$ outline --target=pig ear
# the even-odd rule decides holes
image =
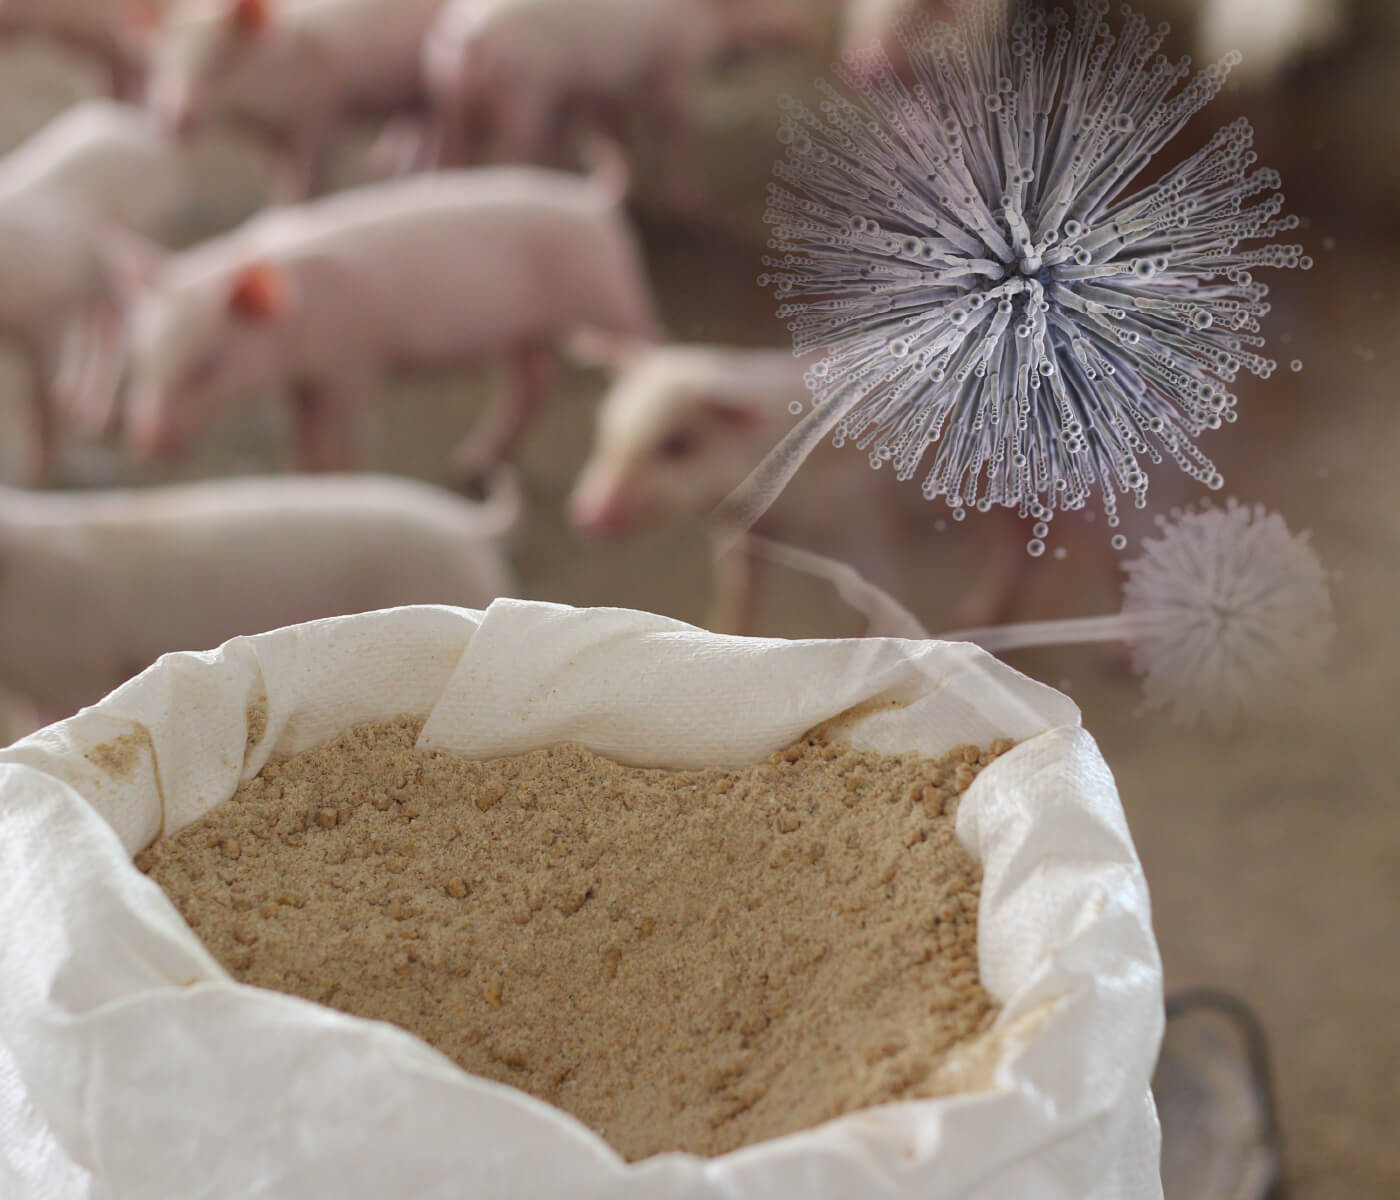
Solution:
[[[264,259],[243,266],[235,277],[228,299],[229,311],[238,318],[253,322],[263,322],[275,320],[287,310],[289,299],[288,281],[283,268]]]
[[[158,244],[120,227],[113,227],[103,231],[99,238],[100,255],[103,266],[115,290],[123,299],[130,300],[156,287],[163,272],[170,253]]]
[[[270,13],[268,0],[232,0],[228,13],[229,22],[236,32],[251,35],[263,32],[270,23]]]
[[[649,344],[632,337],[593,330],[580,330],[571,334],[564,343],[565,354],[578,364],[602,369],[613,375],[622,374],[645,350],[650,349]]]

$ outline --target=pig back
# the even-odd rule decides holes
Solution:
[[[291,5],[283,18],[311,49],[309,61],[318,69],[330,73],[321,85],[329,88],[346,108],[377,112],[415,102],[421,94],[419,59],[421,46],[443,0],[336,0],[332,3],[303,3]]]
[[[90,43],[117,42],[125,17],[124,6],[108,0],[5,0],[0,6],[0,28],[12,27]]]
[[[318,203],[317,231],[283,252],[337,267],[324,273],[324,318],[359,329],[384,361],[410,365],[457,365],[585,327],[643,335],[651,331],[652,315],[637,248],[621,214],[588,178],[540,168],[494,166],[381,185]]]
[[[94,221],[115,223],[142,233],[156,233],[178,201],[179,179],[175,148],[142,110],[107,100],[88,100],[64,112],[0,162],[0,197],[26,192],[41,193],[50,200],[83,205]]]
[[[702,0],[473,0],[456,0],[440,21],[435,32],[450,42],[476,44],[498,87],[563,87],[569,91],[608,96],[643,84],[667,63],[690,64],[712,52],[717,27]]]
[[[500,546],[500,533],[482,507],[427,484],[379,475],[226,480],[161,488],[65,494],[23,494],[0,488],[0,540],[4,546],[4,569],[0,571],[0,682],[34,698],[47,711],[67,713],[96,700],[166,651],[211,649],[229,638],[323,617],[416,603],[481,607],[510,590],[511,580]]]

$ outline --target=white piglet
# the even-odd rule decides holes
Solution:
[[[611,352],[612,383],[599,409],[592,454],[579,475],[568,503],[573,526],[594,536],[614,537],[656,521],[708,514],[753,470],[794,421],[791,405],[808,405],[803,364],[788,351],[743,349],[702,345],[669,345],[646,349],[615,347]],[[892,586],[895,570],[887,473],[875,474],[862,454],[825,444],[815,450],[758,527],[760,533],[834,555],[884,586]],[[746,632],[751,621],[759,564],[748,554],[726,554],[718,561],[711,627],[729,632]]]
[[[17,345],[29,358],[34,380],[36,438],[25,475],[40,479],[51,466],[58,426],[58,392],[67,391],[98,424],[110,406],[119,354],[118,308],[104,264],[104,247],[111,230],[125,229],[150,238],[162,232],[180,197],[181,177],[174,148],[141,110],[113,102],[92,100],[69,109],[0,161],[0,337]],[[78,329],[83,357],[64,362],[65,337]]]
[[[708,515],[751,473],[811,402],[802,363],[789,352],[696,345],[667,345],[651,348],[593,347],[615,375],[598,413],[593,450],[572,491],[568,508],[573,526],[596,536],[615,537],[657,520]],[[933,523],[929,508],[913,485],[898,483],[890,470],[873,471],[867,456],[853,446],[837,447],[827,440],[815,449],[754,530],[764,538],[794,543],[854,568],[868,582],[899,594],[899,534],[915,504],[918,524]],[[1001,516],[979,571],[959,604],[959,616],[990,621],[1008,605],[1027,562],[1024,531],[1014,513]],[[711,627],[731,633],[749,631],[762,555],[729,552],[718,559]],[[818,572],[837,583],[827,567]]]
[[[489,150],[510,162],[554,159],[568,120],[581,114],[615,127],[621,115],[643,114],[653,123],[673,176],[682,177],[694,169],[687,143],[696,86],[707,67],[726,53],[767,46],[799,48],[813,41],[811,22],[795,0],[448,0],[424,45],[424,73],[437,124],[438,162],[452,164],[476,160]]]
[[[1196,42],[1202,57],[1213,62],[1231,51],[1240,51],[1244,57],[1231,74],[1231,82],[1252,90],[1273,85],[1280,73],[1312,51],[1325,48],[1342,36],[1349,18],[1347,0],[1196,0],[1200,11],[1197,21]]]
[[[393,115],[422,106],[423,94],[419,62],[422,41],[442,0],[193,0],[175,11],[160,33],[153,50],[148,102],[171,131],[184,135],[209,122],[225,121],[248,128],[271,146],[279,161],[275,187],[280,200],[295,201],[310,195],[321,178],[334,136],[350,118]]]
[[[356,424],[385,373],[394,368],[466,367],[505,357],[512,369],[512,387],[493,428],[464,444],[457,462],[464,474],[477,475],[501,460],[544,390],[554,342],[580,330],[651,339],[658,329],[637,243],[622,210],[618,181],[527,167],[495,167],[391,181],[262,214],[235,231],[158,263],[136,264],[127,411],[129,444],[144,457],[178,454],[209,419],[259,388],[286,384],[294,401],[298,467],[314,470],[341,469],[357,463]]]
[[[794,419],[789,406],[809,403],[803,364],[788,351],[675,344],[646,348],[624,346],[588,347],[612,373],[612,381],[598,412],[592,453],[574,486],[569,503],[571,520],[577,528],[602,536],[620,535],[648,522],[711,512],[781,438]],[[864,485],[871,473],[861,455],[839,454],[825,443],[812,456],[813,469],[797,475],[778,503],[777,519],[787,509],[803,512],[803,491],[831,489],[838,474],[843,485]]]
[[[212,649],[228,638],[324,617],[416,603],[481,607],[513,588],[501,543],[519,516],[520,496],[512,480],[502,474],[489,501],[477,504],[425,483],[383,475],[229,479],[148,489],[66,492],[0,491],[0,694],[25,696],[47,720],[61,718],[98,699],[167,651]]]

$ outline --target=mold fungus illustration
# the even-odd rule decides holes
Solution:
[[[847,92],[822,81],[820,111],[786,100],[778,137],[787,149],[769,193],[770,248],[759,283],[774,290],[798,355],[816,354],[807,374],[813,407],[720,512],[732,525],[746,526],[768,506],[813,446],[828,436],[855,444],[906,479],[920,473],[927,498],[943,497],[959,519],[967,507],[1005,506],[1042,522],[1098,497],[1114,526],[1121,495],[1145,505],[1149,470],[1167,460],[1213,489],[1224,482],[1196,439],[1237,415],[1232,385],[1241,369],[1266,378],[1274,369],[1259,329],[1269,307],[1255,269],[1309,267],[1302,247],[1276,240],[1299,223],[1284,213],[1278,173],[1257,166],[1249,123],[1235,120],[1174,166],[1159,167],[1164,148],[1220,90],[1237,54],[1193,74],[1189,58],[1174,63],[1159,52],[1167,31],[1126,8],[1115,30],[1105,0],[1078,0],[1069,11],[1013,0],[1007,5],[964,3],[952,25],[916,13],[901,26],[913,83],[897,79],[879,49],[845,59],[836,71]]]

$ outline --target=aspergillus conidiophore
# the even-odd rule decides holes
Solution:
[[[1122,564],[1127,575],[1122,611],[1111,616],[1020,623],[957,631],[941,636],[946,640],[972,641],[995,653],[1037,645],[1124,640],[1132,646],[1134,670],[1143,677],[1145,707],[1169,709],[1174,719],[1189,725],[1202,718],[1221,724],[1278,693],[1306,686],[1322,669],[1334,632],[1326,575],[1305,534],[1292,535],[1279,515],[1231,501],[1225,506],[1173,512],[1171,519],[1157,518],[1162,536],[1144,540],[1142,556]]]
[[[1267,288],[1251,275],[1254,267],[1309,267],[1301,247],[1272,240],[1298,223],[1283,214],[1277,172],[1255,168],[1250,125],[1242,119],[1225,127],[1182,163],[1151,177],[1154,157],[1222,87],[1235,55],[1196,74],[1158,53],[1165,33],[1127,9],[1116,34],[1107,22],[1108,0],[1079,0],[1070,13],[1023,0],[966,4],[953,25],[914,15],[901,29],[916,81],[911,89],[891,74],[880,51],[846,60],[837,70],[853,97],[823,82],[820,113],[787,100],[779,133],[786,150],[769,197],[770,250],[760,282],[776,291],[798,354],[819,353],[807,374],[814,407],[727,505],[730,523],[744,527],[765,509],[815,444],[833,432],[910,479],[926,458],[923,493],[946,498],[956,518],[968,507],[1008,506],[1044,522],[1060,509],[1080,509],[1097,491],[1114,525],[1118,493],[1145,503],[1148,467],[1168,459],[1214,489],[1223,481],[1195,438],[1236,416],[1230,385],[1241,369],[1267,377],[1276,365],[1259,352]]]

